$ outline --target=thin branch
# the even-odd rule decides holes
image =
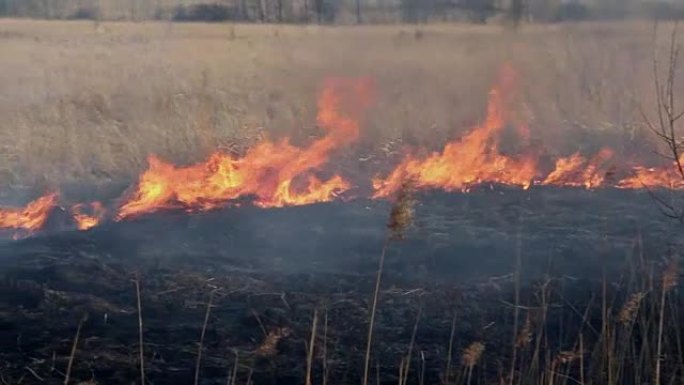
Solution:
[[[664,84],[661,83],[657,50],[657,33],[658,25],[656,21],[653,31],[653,78],[656,94],[656,105],[658,116],[658,126],[654,124],[640,108],[640,112],[644,121],[648,127],[668,147],[671,159],[675,164],[679,176],[684,180],[684,166],[682,156],[683,141],[678,140],[676,130],[676,122],[684,115],[684,111],[675,115],[676,105],[675,89],[677,67],[679,58],[679,49],[677,41],[677,32],[678,26],[677,22],[672,29],[669,42],[669,49],[668,66]],[[651,197],[657,204],[659,210],[666,216],[684,222],[684,209],[678,209],[655,193],[646,186],[644,186]]]
[[[667,217],[672,219],[676,219],[680,221],[684,221],[684,215],[672,205],[666,202],[657,194],[649,188],[645,186],[646,191],[652,199],[656,201],[658,207],[661,214]]]
[[[30,373],[38,380],[42,382],[44,382],[44,378],[43,378],[37,374],[34,370],[27,366],[25,366],[25,369]]]
[[[684,117],[684,111],[681,112],[675,116],[674,115],[673,122],[676,122],[683,117]]]
[[[654,25],[653,34],[653,58],[652,60],[654,83],[656,94],[656,100],[659,124],[662,133],[664,135],[667,133],[664,131],[665,125],[665,121],[663,116],[661,107],[662,103],[662,88],[660,82],[660,78],[658,65],[657,52],[657,32],[658,24],[657,21]]]

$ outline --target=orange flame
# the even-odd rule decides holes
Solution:
[[[31,202],[23,208],[12,208],[0,209],[0,229],[7,229],[24,230],[30,233],[41,229],[46,222],[51,212],[57,203],[58,193],[49,193]]]
[[[409,154],[385,179],[377,178],[373,179],[374,198],[388,197],[398,190],[405,179],[412,179],[416,187],[429,188],[440,188],[448,191],[459,190],[466,191],[473,185],[485,183],[498,183],[528,188],[537,174],[537,161],[535,156],[510,157],[500,153],[499,146],[499,135],[505,127],[508,113],[504,107],[509,101],[514,78],[510,67],[504,67],[498,87],[490,92],[486,119],[482,125],[475,128],[463,138],[448,143],[441,152],[436,152],[422,159]],[[517,133],[525,138],[528,134],[527,125],[519,123]]]
[[[107,212],[101,203],[96,201],[89,204],[77,204],[71,207],[72,216],[79,230],[88,230],[96,226],[101,222]]]
[[[236,200],[243,198],[262,208],[302,205],[330,201],[351,188],[352,184],[336,173],[323,180],[318,174],[334,152],[356,141],[359,135],[358,117],[370,105],[372,85],[368,80],[353,80],[338,79],[327,81],[319,96],[317,122],[326,133],[305,147],[293,146],[287,138],[277,141],[262,140],[242,156],[219,152],[212,153],[205,162],[181,167],[163,161],[152,154],[149,158],[149,168],[139,176],[138,182],[121,203],[113,219],[121,220],[164,209],[182,209],[190,211],[202,211],[229,205]],[[540,171],[538,156],[532,150],[516,156],[504,154],[500,147],[501,138],[508,125],[515,127],[517,136],[523,142],[530,141],[530,131],[526,121],[512,111],[515,76],[511,66],[504,66],[498,83],[489,94],[486,119],[463,137],[447,143],[441,151],[424,156],[409,153],[385,178],[377,177],[372,180],[374,191],[372,198],[383,198],[395,194],[409,179],[416,188],[437,188],[449,191],[468,191],[473,185],[494,183],[527,188],[534,184],[567,187],[599,188],[608,186],[627,189],[656,188],[684,189],[684,179],[672,165],[650,168],[641,166],[619,167],[622,179],[613,180],[614,151],[606,147],[588,158],[578,153],[555,160],[555,169],[547,174]],[[0,209],[0,229],[11,229],[31,233],[43,228],[58,199],[57,192],[39,198],[22,208]],[[106,216],[106,209],[99,201],[88,204],[76,204],[69,209],[79,230],[87,230],[99,225]]]
[[[589,189],[600,187],[606,182],[606,177],[609,171],[610,161],[614,154],[613,150],[607,148],[603,148],[589,161],[578,153],[576,153],[568,157],[557,159],[555,168],[544,180],[541,184],[546,185],[553,185],[575,187],[584,187]]]
[[[370,83],[366,80],[351,81],[339,79],[328,81],[319,97],[317,123],[327,131],[326,135],[316,140],[306,148],[299,148],[290,144],[288,138],[277,142],[263,141],[251,149],[242,157],[216,152],[205,162],[185,167],[178,167],[160,160],[154,156],[149,156],[149,169],[141,175],[135,192],[121,206],[115,219],[119,220],[167,208],[183,208],[189,210],[206,210],[227,205],[230,201],[243,197],[252,197],[256,205],[263,207],[278,207],[328,201],[349,188],[350,184],[337,174],[324,182],[311,174],[327,162],[331,152],[351,143],[359,137],[359,125],[355,118],[370,102]]]
[[[676,163],[669,167],[653,167],[649,168],[641,166],[636,166],[632,168],[633,175],[620,180],[615,187],[629,189],[653,188],[684,189],[684,181],[678,172]]]

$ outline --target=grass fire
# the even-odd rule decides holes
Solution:
[[[658,189],[679,189],[684,187],[684,182],[676,173],[677,162],[656,167],[628,166],[615,160],[615,150],[606,147],[587,158],[578,152],[555,160],[553,168],[544,169],[540,161],[540,154],[528,144],[530,133],[527,124],[516,117],[511,94],[515,92],[515,70],[509,65],[504,65],[497,84],[490,92],[485,121],[459,138],[447,143],[442,151],[418,158],[409,152],[386,177],[374,177],[371,182],[360,180],[352,182],[337,174],[321,181],[313,171],[325,171],[325,166],[334,151],[353,144],[359,137],[362,111],[371,103],[372,83],[366,79],[328,79],[319,97],[317,123],[328,132],[301,148],[291,145],[288,138],[260,141],[242,155],[214,151],[205,162],[189,166],[178,166],[165,162],[153,154],[148,157],[149,168],[142,173],[134,190],[123,197],[113,216],[117,221],[160,210],[177,209],[188,211],[204,211],[228,206],[242,198],[251,198],[250,204],[263,208],[305,205],[337,199],[353,186],[372,187],[371,198],[391,198],[406,180],[413,180],[418,188],[466,192],[472,187],[485,184],[507,185],[527,189],[534,185],[587,188]],[[44,225],[52,207],[58,205],[57,194],[51,193],[30,203],[24,208],[0,209],[0,227],[37,231]],[[101,202],[77,203],[70,208],[78,230],[88,230],[96,226],[107,214]],[[521,147],[527,151],[520,154],[504,155],[499,149],[500,136],[509,124],[515,124]],[[83,212],[88,205],[92,206],[90,215]],[[343,112],[345,106],[350,112]]]
[[[682,28],[671,20],[652,22],[663,10],[598,2],[380,2],[279,1],[243,2],[140,1],[130,7],[105,1],[0,5],[0,114],[0,343],[0,382],[7,384],[347,384],[666,385],[684,382],[684,300],[680,290],[684,215],[683,74],[680,63]]]

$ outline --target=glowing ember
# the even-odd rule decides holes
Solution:
[[[544,180],[541,184],[546,185],[554,185],[576,187],[594,188],[601,187],[604,183],[609,172],[610,162],[615,152],[608,148],[604,148],[590,160],[588,160],[577,153],[565,158],[561,158],[556,161],[556,167]]]
[[[106,213],[104,206],[99,202],[94,202],[90,204],[79,204],[72,206],[71,210],[72,216],[79,230],[88,230],[98,225],[104,217]]]
[[[442,151],[422,158],[409,155],[395,168],[387,178],[377,178],[373,179],[374,198],[389,197],[400,187],[405,179],[412,179],[418,188],[439,188],[447,191],[460,190],[467,191],[471,186],[484,183],[495,183],[511,185],[528,188],[537,174],[537,162],[534,156],[523,156],[515,158],[504,155],[499,151],[499,136],[504,129],[508,115],[505,106],[509,99],[514,77],[509,66],[505,67],[498,86],[490,92],[486,121],[462,138],[448,143]],[[528,134],[526,125],[519,125],[517,132],[525,138]]]
[[[351,186],[338,174],[323,182],[312,174],[326,163],[332,152],[356,140],[359,134],[357,116],[370,102],[370,83],[366,80],[329,80],[319,97],[317,123],[328,132],[305,148],[294,147],[287,139],[277,142],[263,141],[251,149],[242,157],[221,153],[213,153],[206,162],[186,167],[178,167],[160,160],[152,155],[149,159],[149,168],[141,175],[135,192],[121,206],[117,216],[117,220],[168,208],[181,208],[189,210],[205,210],[223,206],[238,198],[252,196],[256,205],[263,207],[278,207],[328,201]]]
[[[23,230],[31,233],[42,228],[47,220],[49,215],[57,203],[58,194],[54,193],[50,193],[31,202],[26,206],[22,208],[8,208],[4,209],[0,208],[0,229],[6,229]]]

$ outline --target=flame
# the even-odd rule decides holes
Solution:
[[[293,145],[288,138],[276,141],[263,140],[239,156],[231,153],[215,152],[203,162],[187,166],[177,166],[150,154],[148,169],[141,174],[129,193],[124,196],[113,218],[118,221],[165,209],[181,209],[189,211],[202,211],[237,204],[236,200],[245,199],[255,206],[265,208],[303,205],[334,200],[353,185],[340,175],[328,172],[322,177],[322,170],[334,153],[356,141],[360,135],[359,118],[372,100],[372,83],[367,79],[332,79],[325,83],[317,101],[318,113],[315,121],[325,134],[303,147]],[[548,173],[542,172],[537,154],[533,151],[523,151],[518,155],[506,154],[501,148],[503,134],[510,131],[528,148],[531,135],[527,120],[516,114],[514,91],[516,83],[515,73],[510,65],[504,65],[496,85],[489,93],[486,118],[462,137],[446,144],[442,150],[425,155],[408,153],[387,176],[373,178],[373,198],[384,198],[394,194],[409,180],[414,188],[466,191],[477,184],[496,183],[528,189],[532,184],[593,189],[607,187],[630,189],[653,188],[684,189],[684,178],[678,173],[676,164],[659,167],[632,166],[619,168],[622,179],[615,178],[615,152],[609,148],[603,148],[591,157],[576,153],[555,160],[555,167]],[[23,234],[41,230],[58,201],[58,193],[50,193],[21,208],[0,208],[0,229],[13,229]],[[108,214],[102,202],[74,204],[69,210],[79,230],[87,230],[99,225]]]
[[[498,86],[490,92],[486,119],[480,126],[476,127],[462,138],[448,143],[441,152],[435,152],[426,157],[407,156],[386,178],[375,177],[373,181],[374,198],[388,197],[399,189],[405,179],[411,179],[418,188],[440,188],[447,191],[461,190],[466,191],[473,185],[485,183],[498,183],[528,188],[537,174],[537,161],[535,156],[527,155],[515,158],[504,155],[499,151],[499,137],[512,115],[505,108],[510,102],[510,94],[514,84],[514,77],[510,66],[505,66],[502,72]],[[517,124],[517,133],[525,139],[530,135],[527,126],[523,124]]]
[[[600,187],[606,182],[606,177],[609,172],[610,161],[614,155],[614,151],[609,148],[603,148],[590,160],[586,159],[578,153],[575,153],[569,157],[561,158],[556,161],[555,169],[540,183],[544,185],[551,185],[575,187],[584,187],[588,189]]]
[[[58,197],[58,193],[49,193],[31,202],[22,208],[0,208],[0,229],[5,229],[24,230],[30,233],[34,232],[42,228],[56,204]]]
[[[515,82],[514,70],[508,65],[504,65],[499,81],[490,93],[486,120],[461,138],[446,144],[442,151],[421,157],[409,153],[386,177],[375,177],[372,181],[374,191],[373,198],[385,198],[394,194],[406,180],[412,180],[417,188],[441,189],[447,191],[460,190],[466,192],[474,185],[492,183],[528,188],[533,184],[593,189],[608,186],[634,189],[648,187],[657,187],[675,189],[684,189],[684,181],[674,167],[650,168],[639,166],[626,169],[626,176],[616,182],[613,178],[615,173],[613,159],[615,154],[612,149],[605,147],[589,158],[577,153],[556,160],[554,169],[544,177],[538,166],[538,157],[530,151],[514,157],[502,154],[499,148],[500,137],[508,121],[515,124],[518,138],[524,142],[529,141],[530,133],[528,125],[515,116],[510,109]]]
[[[106,210],[102,204],[102,203],[96,201],[89,204],[77,204],[71,207],[72,216],[79,230],[88,230],[98,225],[102,220],[106,214]]]
[[[149,168],[141,175],[137,187],[128,200],[122,204],[116,217],[119,220],[163,209],[176,208],[201,211],[224,206],[233,200],[243,197],[251,197],[256,205],[263,207],[279,207],[329,201],[338,194],[350,188],[350,184],[337,174],[324,182],[312,174],[327,162],[331,153],[355,141],[359,135],[359,125],[356,118],[370,103],[371,84],[367,79],[357,80],[334,79],[327,81],[319,97],[317,121],[320,126],[327,130],[326,134],[305,148],[294,147],[287,139],[276,142],[262,141],[248,151],[243,157],[217,152],[212,154],[206,162],[184,167],[179,167],[165,162],[154,156],[149,157]]]
[[[671,167],[650,167],[636,166],[632,168],[632,175],[621,180],[617,183],[616,187],[626,189],[656,188],[679,189],[684,189],[684,180],[677,170],[678,166],[674,161]]]

